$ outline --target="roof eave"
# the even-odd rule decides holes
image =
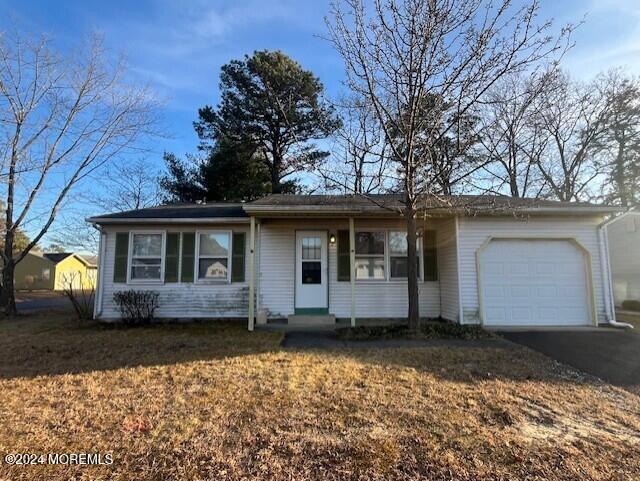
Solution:
[[[111,217],[107,218],[97,217],[92,217],[85,219],[88,223],[100,225],[117,224],[239,224],[248,223],[251,221],[246,217],[203,218],[123,218]]]

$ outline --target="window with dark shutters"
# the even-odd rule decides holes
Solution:
[[[349,230],[339,230],[337,236],[337,253],[338,257],[337,264],[338,269],[337,276],[337,281],[350,281],[350,251]]]
[[[129,242],[129,232],[117,232],[116,235],[115,254],[114,259],[114,276],[113,281],[116,283],[123,283],[127,281],[128,252]]]
[[[436,238],[436,231],[432,230],[427,230],[424,232],[423,245],[424,273],[424,281],[438,281],[437,249]]]
[[[166,236],[165,263],[165,282],[170,283],[178,282],[179,251],[180,237],[180,233],[168,233]]]
[[[245,278],[245,268],[246,236],[244,232],[234,232],[232,240],[232,263],[231,282],[244,282]]]
[[[195,232],[186,232],[182,234],[181,270],[181,282],[193,282],[194,280],[195,243]]]

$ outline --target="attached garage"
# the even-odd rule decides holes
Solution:
[[[578,243],[569,239],[492,239],[478,252],[478,262],[482,316],[486,326],[568,326],[591,325],[592,321],[588,255]]]

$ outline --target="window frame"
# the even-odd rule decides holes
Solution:
[[[194,257],[195,257],[194,266],[195,270],[194,275],[194,282],[202,284],[230,284],[231,282],[233,242],[233,230],[208,229],[210,230],[196,230],[195,250]],[[202,234],[226,234],[228,238],[227,267],[227,275],[226,279],[214,279],[200,278],[200,238]],[[201,257],[203,258],[218,259],[223,257],[217,256],[205,256]]]
[[[396,257],[400,258],[409,256],[404,256],[396,254],[392,254],[390,239],[392,233],[396,233],[407,234],[406,231],[391,228],[386,232],[389,239],[388,262],[389,263],[388,278],[389,282],[403,282],[408,281],[408,277],[393,277],[391,271],[391,258]],[[416,252],[418,263],[418,281],[423,283],[424,275],[423,271],[424,269],[424,263],[422,259],[423,255],[422,244],[423,240],[423,236],[420,231],[417,231],[417,239]]]
[[[127,284],[164,284],[165,265],[166,243],[166,230],[133,230],[129,232],[129,240],[127,260]],[[133,259],[133,241],[135,235],[157,235],[161,234],[160,273],[160,277],[157,279],[136,279],[132,277]],[[156,256],[134,256],[137,258],[156,258]]]
[[[375,278],[358,278],[357,273],[357,268],[354,269],[355,281],[358,282],[367,282],[365,283],[374,282],[386,282],[389,280],[388,273],[388,261],[387,257],[388,253],[388,249],[387,228],[361,228],[355,230],[355,236],[356,238],[358,233],[370,233],[383,232],[383,254],[358,254],[355,245],[353,246],[354,252],[354,263],[359,258],[378,258],[382,257],[383,261],[384,274],[384,278],[379,279]]]

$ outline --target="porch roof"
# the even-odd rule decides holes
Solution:
[[[417,209],[423,214],[444,216],[455,215],[484,215],[545,214],[550,215],[557,214],[588,215],[617,212],[620,208],[583,202],[564,202],[540,199],[516,198],[507,196],[487,195],[434,196],[422,197],[417,204]],[[274,194],[244,205],[244,210],[251,215],[351,215],[356,216],[387,215],[399,215],[405,206],[403,194],[341,195],[302,195]]]

